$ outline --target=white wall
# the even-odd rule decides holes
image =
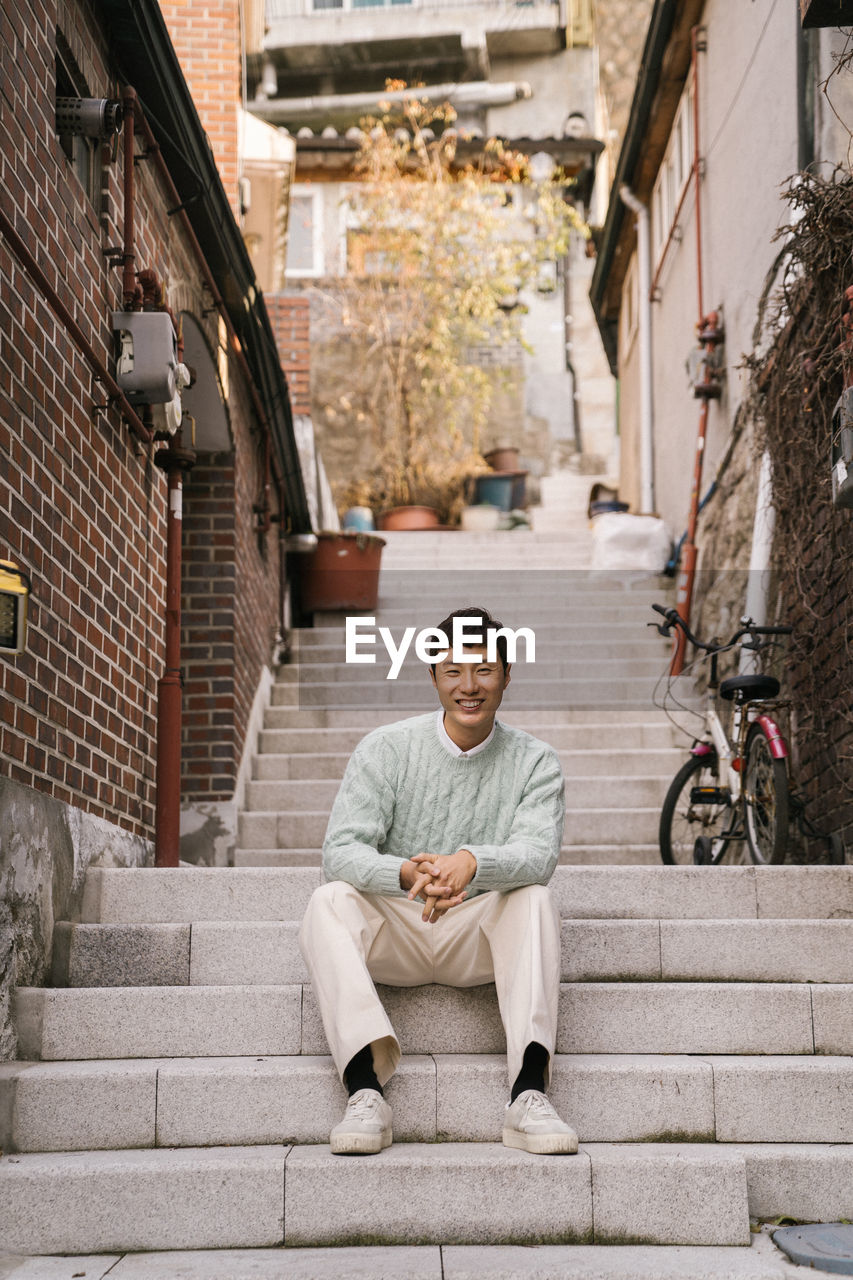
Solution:
[[[707,34],[707,51],[700,55],[700,153],[706,165],[702,194],[704,312],[722,306],[726,332],[726,382],[723,400],[711,405],[701,493],[708,489],[726,447],[733,418],[746,390],[745,373],[739,368],[744,353],[750,351],[759,298],[779,246],[772,243],[774,231],[787,219],[787,206],[780,198],[780,186],[797,168],[797,7],[780,0],[755,3],[709,0],[702,15]],[[698,319],[695,204],[691,191],[681,221],[681,239],[670,246],[660,282],[660,300],[653,305],[656,505],[676,537],[684,530],[688,513],[700,403],[693,398],[684,366],[695,347],[695,326]],[[628,460],[633,453],[634,409],[623,401],[624,452]],[[621,371],[633,382],[630,357]]]

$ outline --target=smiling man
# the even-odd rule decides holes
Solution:
[[[547,887],[559,856],[564,815],[563,779],[557,755],[543,742],[495,719],[511,675],[500,625],[485,609],[465,608],[450,615],[438,629],[451,638],[454,618],[479,619],[481,631],[456,663],[452,652],[429,669],[441,708],[373,731],[358,745],[348,765],[330,817],[322,856],[327,882],[311,896],[299,938],[334,1061],[350,1096],[344,1118],[330,1133],[332,1153],[371,1155],[392,1142],[392,1113],[381,1091],[399,1063],[400,1046],[373,984],[408,987],[430,983],[467,987],[494,982],[506,1035],[510,1098],[503,1117],[503,1143],[538,1155],[576,1152],[577,1135],[558,1115],[545,1095],[555,1043],[560,970],[560,921]],[[489,662],[489,633],[498,654]]]

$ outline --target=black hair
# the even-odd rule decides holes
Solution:
[[[443,633],[447,640],[449,646],[452,645],[453,633],[453,619],[458,618],[471,618],[478,619],[483,623],[481,643],[487,646],[489,634],[498,633],[503,629],[503,624],[492,616],[487,609],[475,606],[469,606],[454,611],[438,625],[437,630]],[[502,634],[496,634],[496,648],[505,673],[507,669],[507,637]],[[437,663],[433,662],[430,667],[434,676]],[[475,638],[474,643],[478,642]]]

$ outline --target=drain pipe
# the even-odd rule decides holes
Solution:
[[[627,185],[622,185],[619,190],[620,199],[636,216],[639,269],[640,420],[641,513],[650,514],[655,510],[654,493],[653,394],[650,219],[648,207],[637,198]]]

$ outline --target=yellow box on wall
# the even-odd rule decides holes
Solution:
[[[26,643],[28,601],[31,588],[30,580],[27,574],[11,561],[0,560],[0,653],[20,653],[24,651]]]

